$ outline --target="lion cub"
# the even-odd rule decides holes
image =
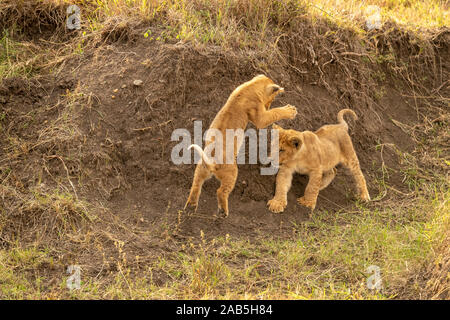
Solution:
[[[269,78],[263,75],[258,75],[251,80],[242,84],[233,91],[225,104],[216,116],[209,129],[214,129],[220,133],[224,140],[223,143],[215,142],[215,137],[206,137],[205,152],[199,145],[191,145],[202,157],[195,170],[193,182],[188,199],[185,205],[185,210],[188,206],[195,212],[197,208],[202,186],[205,180],[209,178],[213,175],[220,181],[220,186],[217,191],[218,209],[218,213],[228,216],[228,199],[229,195],[234,188],[238,172],[236,161],[237,154],[240,147],[234,138],[227,140],[226,129],[244,130],[250,120],[258,129],[263,128],[277,121],[284,119],[293,119],[297,113],[296,107],[288,105],[270,110],[270,105],[277,95],[285,90],[277,85]],[[223,160],[218,156],[219,160],[214,161],[215,155],[208,156],[206,151],[209,150],[216,152],[215,147],[220,148],[221,144],[223,147]],[[228,145],[234,149],[234,157],[229,162],[226,158],[226,146]]]
[[[287,205],[287,193],[290,188],[294,172],[309,175],[309,181],[304,196],[298,198],[297,202],[314,210],[319,191],[328,186],[336,175],[336,166],[340,163],[350,170],[356,182],[362,200],[369,201],[370,197],[366,185],[365,179],[361,171],[358,159],[348,132],[348,126],[343,117],[347,114],[351,114],[356,121],[357,117],[355,112],[349,109],[343,109],[338,114],[337,118],[339,123],[334,125],[325,125],[315,132],[305,131],[286,130],[274,124],[273,128],[279,130],[279,162],[280,166],[276,181],[276,190],[274,198],[268,201],[269,210],[275,213],[283,212]]]

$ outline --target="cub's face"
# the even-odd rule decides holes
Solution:
[[[302,144],[302,137],[300,132],[293,130],[286,130],[275,124],[272,127],[272,129],[278,130],[279,135],[278,144],[278,148],[275,148],[275,144],[273,141],[271,150],[272,152],[271,159],[275,158],[273,152],[278,152],[279,162],[280,166],[289,162],[290,161],[295,159],[299,152],[301,148]]]
[[[250,81],[254,83],[253,84],[258,90],[263,98],[266,109],[269,109],[271,104],[277,95],[283,92],[284,92],[284,88],[281,87],[273,82],[271,79],[264,75],[259,75],[255,77]]]

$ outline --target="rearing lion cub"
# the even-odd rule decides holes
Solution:
[[[293,119],[297,113],[296,107],[289,105],[274,109],[270,109],[270,105],[277,95],[285,90],[277,85],[269,78],[263,75],[258,75],[251,80],[242,84],[234,90],[211,124],[210,129],[214,129],[219,132],[224,140],[222,144],[223,148],[223,161],[215,161],[220,163],[215,163],[213,159],[206,154],[206,150],[218,151],[213,148],[219,146],[215,141],[215,137],[207,137],[204,152],[199,145],[191,145],[195,150],[201,154],[202,158],[201,162],[196,166],[194,177],[189,197],[185,205],[185,209],[189,206],[195,211],[197,208],[202,186],[205,180],[214,175],[221,183],[217,191],[218,209],[218,213],[228,215],[228,198],[235,185],[238,172],[236,161],[236,157],[240,147],[234,138],[226,142],[226,129],[245,129],[249,121],[253,123],[258,129],[263,128],[277,121],[284,119]],[[227,144],[234,148],[234,158],[230,161],[226,161],[226,148]]]
[[[315,208],[319,191],[328,186],[336,175],[336,166],[340,163],[349,168],[356,181],[359,191],[362,200],[369,201],[370,197],[366,185],[365,179],[361,171],[358,159],[348,132],[348,126],[343,117],[347,113],[352,115],[355,120],[357,119],[355,112],[349,109],[344,109],[339,112],[337,117],[339,124],[331,125],[325,125],[315,132],[307,131],[301,132],[293,130],[286,130],[274,124],[273,128],[279,130],[279,162],[280,166],[276,181],[276,190],[274,198],[268,201],[268,206],[271,211],[277,213],[284,211],[287,204],[287,193],[291,186],[292,177],[295,172],[309,175],[309,181],[304,195],[296,200],[301,204],[310,208]]]

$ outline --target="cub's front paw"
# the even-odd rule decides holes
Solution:
[[[291,105],[287,105],[283,107],[287,114],[287,118],[290,119],[294,119],[297,114],[297,108]]]
[[[184,212],[189,216],[196,213],[198,205],[197,203],[191,203],[190,200],[188,200],[185,205],[184,208]]]
[[[287,205],[287,202],[282,200],[272,199],[270,200],[269,200],[267,204],[269,208],[270,211],[274,213],[279,213],[283,212]]]
[[[217,216],[220,218],[224,218],[228,217],[228,211],[226,211],[223,209],[219,207],[217,211]]]
[[[311,209],[312,210],[314,210],[316,203],[312,201],[307,201],[303,195],[302,197],[298,198],[297,201],[298,203]]]

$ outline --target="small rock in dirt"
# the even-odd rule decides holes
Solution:
[[[127,87],[128,86],[125,84],[120,87],[123,89]]]
[[[134,80],[133,84],[136,86],[141,86],[143,82],[142,80]]]
[[[115,96],[113,95],[110,97],[113,99],[115,99]]]
[[[113,92],[116,93],[117,93],[119,89],[114,89]]]
[[[143,62],[141,62],[144,66],[149,67],[151,66],[151,60],[149,59],[144,60]]]

